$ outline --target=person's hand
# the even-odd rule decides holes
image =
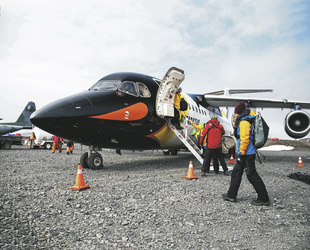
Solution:
[[[238,155],[237,162],[238,164],[242,164],[244,161],[245,155],[240,155],[242,154]]]

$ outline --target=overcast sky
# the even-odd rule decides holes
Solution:
[[[182,84],[183,90],[188,93],[204,93],[225,88],[273,88],[275,93],[255,95],[261,97],[310,101],[310,1],[278,0],[255,1],[171,0],[113,0],[65,0],[0,0],[0,81],[1,85],[0,98],[0,117],[7,121],[15,121],[28,101],[34,101],[38,109],[46,104],[59,98],[85,90],[100,78],[110,73],[124,71],[138,72],[161,78],[171,66],[175,66],[185,70],[186,78]],[[285,137],[283,130],[283,119],[288,111],[281,111],[281,119],[272,119],[270,111],[266,111],[267,122],[272,125],[271,136]]]

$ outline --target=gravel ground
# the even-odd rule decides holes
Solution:
[[[75,150],[73,155],[60,154],[45,150],[31,150],[25,147],[15,147],[11,150],[0,150],[1,183],[0,198],[0,249],[7,249],[225,249],[310,249],[310,185],[287,177],[288,174],[296,172],[310,173],[310,153],[306,151],[264,152],[266,159],[262,165],[257,162],[257,168],[267,187],[273,205],[269,207],[256,207],[248,203],[257,196],[244,175],[237,203],[223,201],[220,195],[228,190],[230,177],[211,173],[205,178],[200,177],[200,165],[189,152],[181,152],[176,156],[165,156],[159,151],[130,152],[125,150],[121,156],[112,151],[103,151],[105,166],[103,170],[94,171],[87,169],[83,170],[85,183],[90,185],[90,189],[78,192],[70,189],[75,183],[77,166],[82,149]],[[189,160],[193,160],[194,170],[199,179],[195,180],[187,180],[183,178],[187,173]],[[300,155],[305,167],[296,167]]]

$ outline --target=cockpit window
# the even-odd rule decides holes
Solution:
[[[120,83],[120,81],[118,80],[100,80],[92,86],[89,90],[96,90],[94,91],[101,90],[116,90]]]
[[[144,98],[147,98],[151,96],[151,94],[149,90],[146,85],[145,85],[142,83],[137,83],[139,91],[140,96]]]
[[[123,82],[120,86],[118,90],[122,92],[136,96],[138,96],[136,88],[134,83],[129,81],[124,81],[126,82]]]

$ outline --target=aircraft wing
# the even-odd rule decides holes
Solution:
[[[274,99],[252,98],[237,97],[227,96],[223,96],[206,94],[201,96],[197,95],[196,97],[201,101],[205,102],[210,105],[212,106],[219,107],[233,107],[237,105],[239,101],[245,101],[250,107],[261,108],[283,108],[294,109],[296,105],[299,105],[301,109],[310,109],[310,102],[298,101],[290,101],[286,99]]]

